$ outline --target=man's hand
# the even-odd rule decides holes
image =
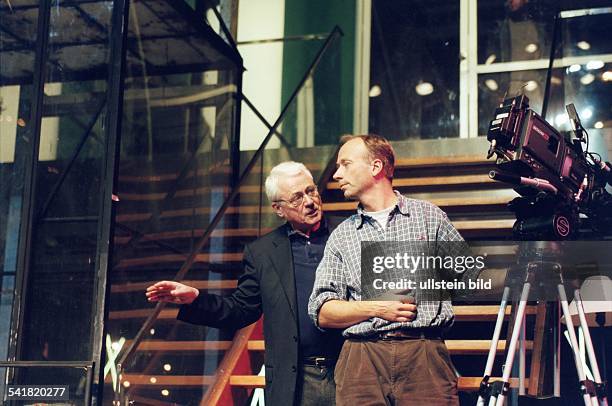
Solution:
[[[417,308],[412,298],[411,298],[400,301],[380,301],[370,302],[375,308],[375,316],[393,322],[409,322],[414,320],[416,316]]]
[[[190,304],[198,297],[199,293],[198,289],[178,282],[170,281],[160,281],[148,287],[145,293],[149,302],[163,302],[179,304]]]

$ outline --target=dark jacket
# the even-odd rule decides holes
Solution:
[[[298,372],[299,348],[298,317],[296,309],[296,291],[291,246],[287,233],[287,225],[283,225],[246,246],[243,258],[244,272],[239,279],[237,288],[231,295],[223,297],[218,295],[201,293],[192,304],[181,306],[177,319],[191,323],[222,328],[241,328],[256,321],[264,313],[265,363],[265,393],[266,405],[291,405],[294,400]],[[328,217],[327,220],[330,233],[343,219]]]

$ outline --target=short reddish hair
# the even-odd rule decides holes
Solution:
[[[368,134],[364,135],[345,135],[340,138],[340,146],[341,146],[354,139],[361,139],[364,143],[369,154],[369,159],[378,159],[382,161],[383,165],[383,173],[387,179],[392,180],[394,172],[395,156],[393,148],[387,139],[381,136],[374,134]]]

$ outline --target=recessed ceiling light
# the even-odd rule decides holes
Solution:
[[[525,82],[525,90],[529,92],[536,90],[538,88],[538,84],[536,81],[532,80]]]
[[[166,389],[163,389],[161,392],[162,395],[165,396],[169,396],[170,392]]]
[[[580,117],[584,119],[589,119],[592,117],[593,113],[592,109],[588,107],[581,111]]]
[[[491,79],[487,79],[484,83],[487,88],[492,91],[497,91],[499,88],[498,84],[495,80]]]
[[[594,123],[594,128],[599,129],[603,128],[604,127],[604,123],[601,121],[596,121],[598,122]]]
[[[421,82],[415,86],[415,90],[418,95],[422,96],[426,96],[432,94],[434,90],[434,88],[432,84],[428,82]]]
[[[537,51],[538,49],[538,45],[534,43],[531,43],[527,45],[526,44],[525,51],[529,53],[533,53]]]
[[[568,122],[568,118],[566,114],[562,113],[560,114],[558,114],[555,118],[555,124],[558,126],[560,126]]]
[[[604,71],[602,75],[602,80],[606,82],[611,81],[612,81],[612,71]]]
[[[590,43],[589,43],[586,41],[580,41],[576,44],[579,49],[584,50],[589,50],[591,47]]]
[[[584,85],[588,85],[592,83],[595,79],[595,77],[593,74],[589,73],[588,73],[581,77],[580,82]]]
[[[369,97],[372,98],[380,96],[382,92],[381,89],[379,85],[373,85],[369,91]]]
[[[165,364],[163,367],[164,370],[167,371],[171,371],[172,368],[170,364]]]
[[[568,69],[569,72],[576,72],[580,71],[581,67],[579,64],[572,64]]]
[[[586,64],[586,68],[589,70],[593,70],[603,68],[604,66],[604,62],[599,60],[593,60],[595,61],[590,61]]]

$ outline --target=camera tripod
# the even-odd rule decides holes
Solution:
[[[491,375],[504,319],[506,306],[510,296],[511,288],[508,277],[503,294],[484,373],[480,386],[477,406],[503,406],[510,388],[510,376],[517,348],[520,343],[519,394],[524,394],[525,371],[524,334],[526,307],[533,287],[538,299],[544,299],[543,289],[553,281],[556,285],[556,295],[564,315],[579,381],[581,395],[584,401],[585,406],[607,406],[606,390],[605,385],[602,381],[597,362],[583,307],[579,289],[574,289],[574,298],[582,330],[585,338],[587,351],[594,378],[594,382],[586,378],[578,348],[578,344],[566,295],[561,264],[553,260],[547,261],[540,250],[536,260],[527,263],[522,279],[522,287],[517,309],[513,305],[514,319],[510,341],[506,348],[507,353],[501,381],[490,382]],[[554,389],[556,397],[560,395],[559,355],[559,345],[557,345],[554,361]],[[488,403],[484,403],[488,397]]]

